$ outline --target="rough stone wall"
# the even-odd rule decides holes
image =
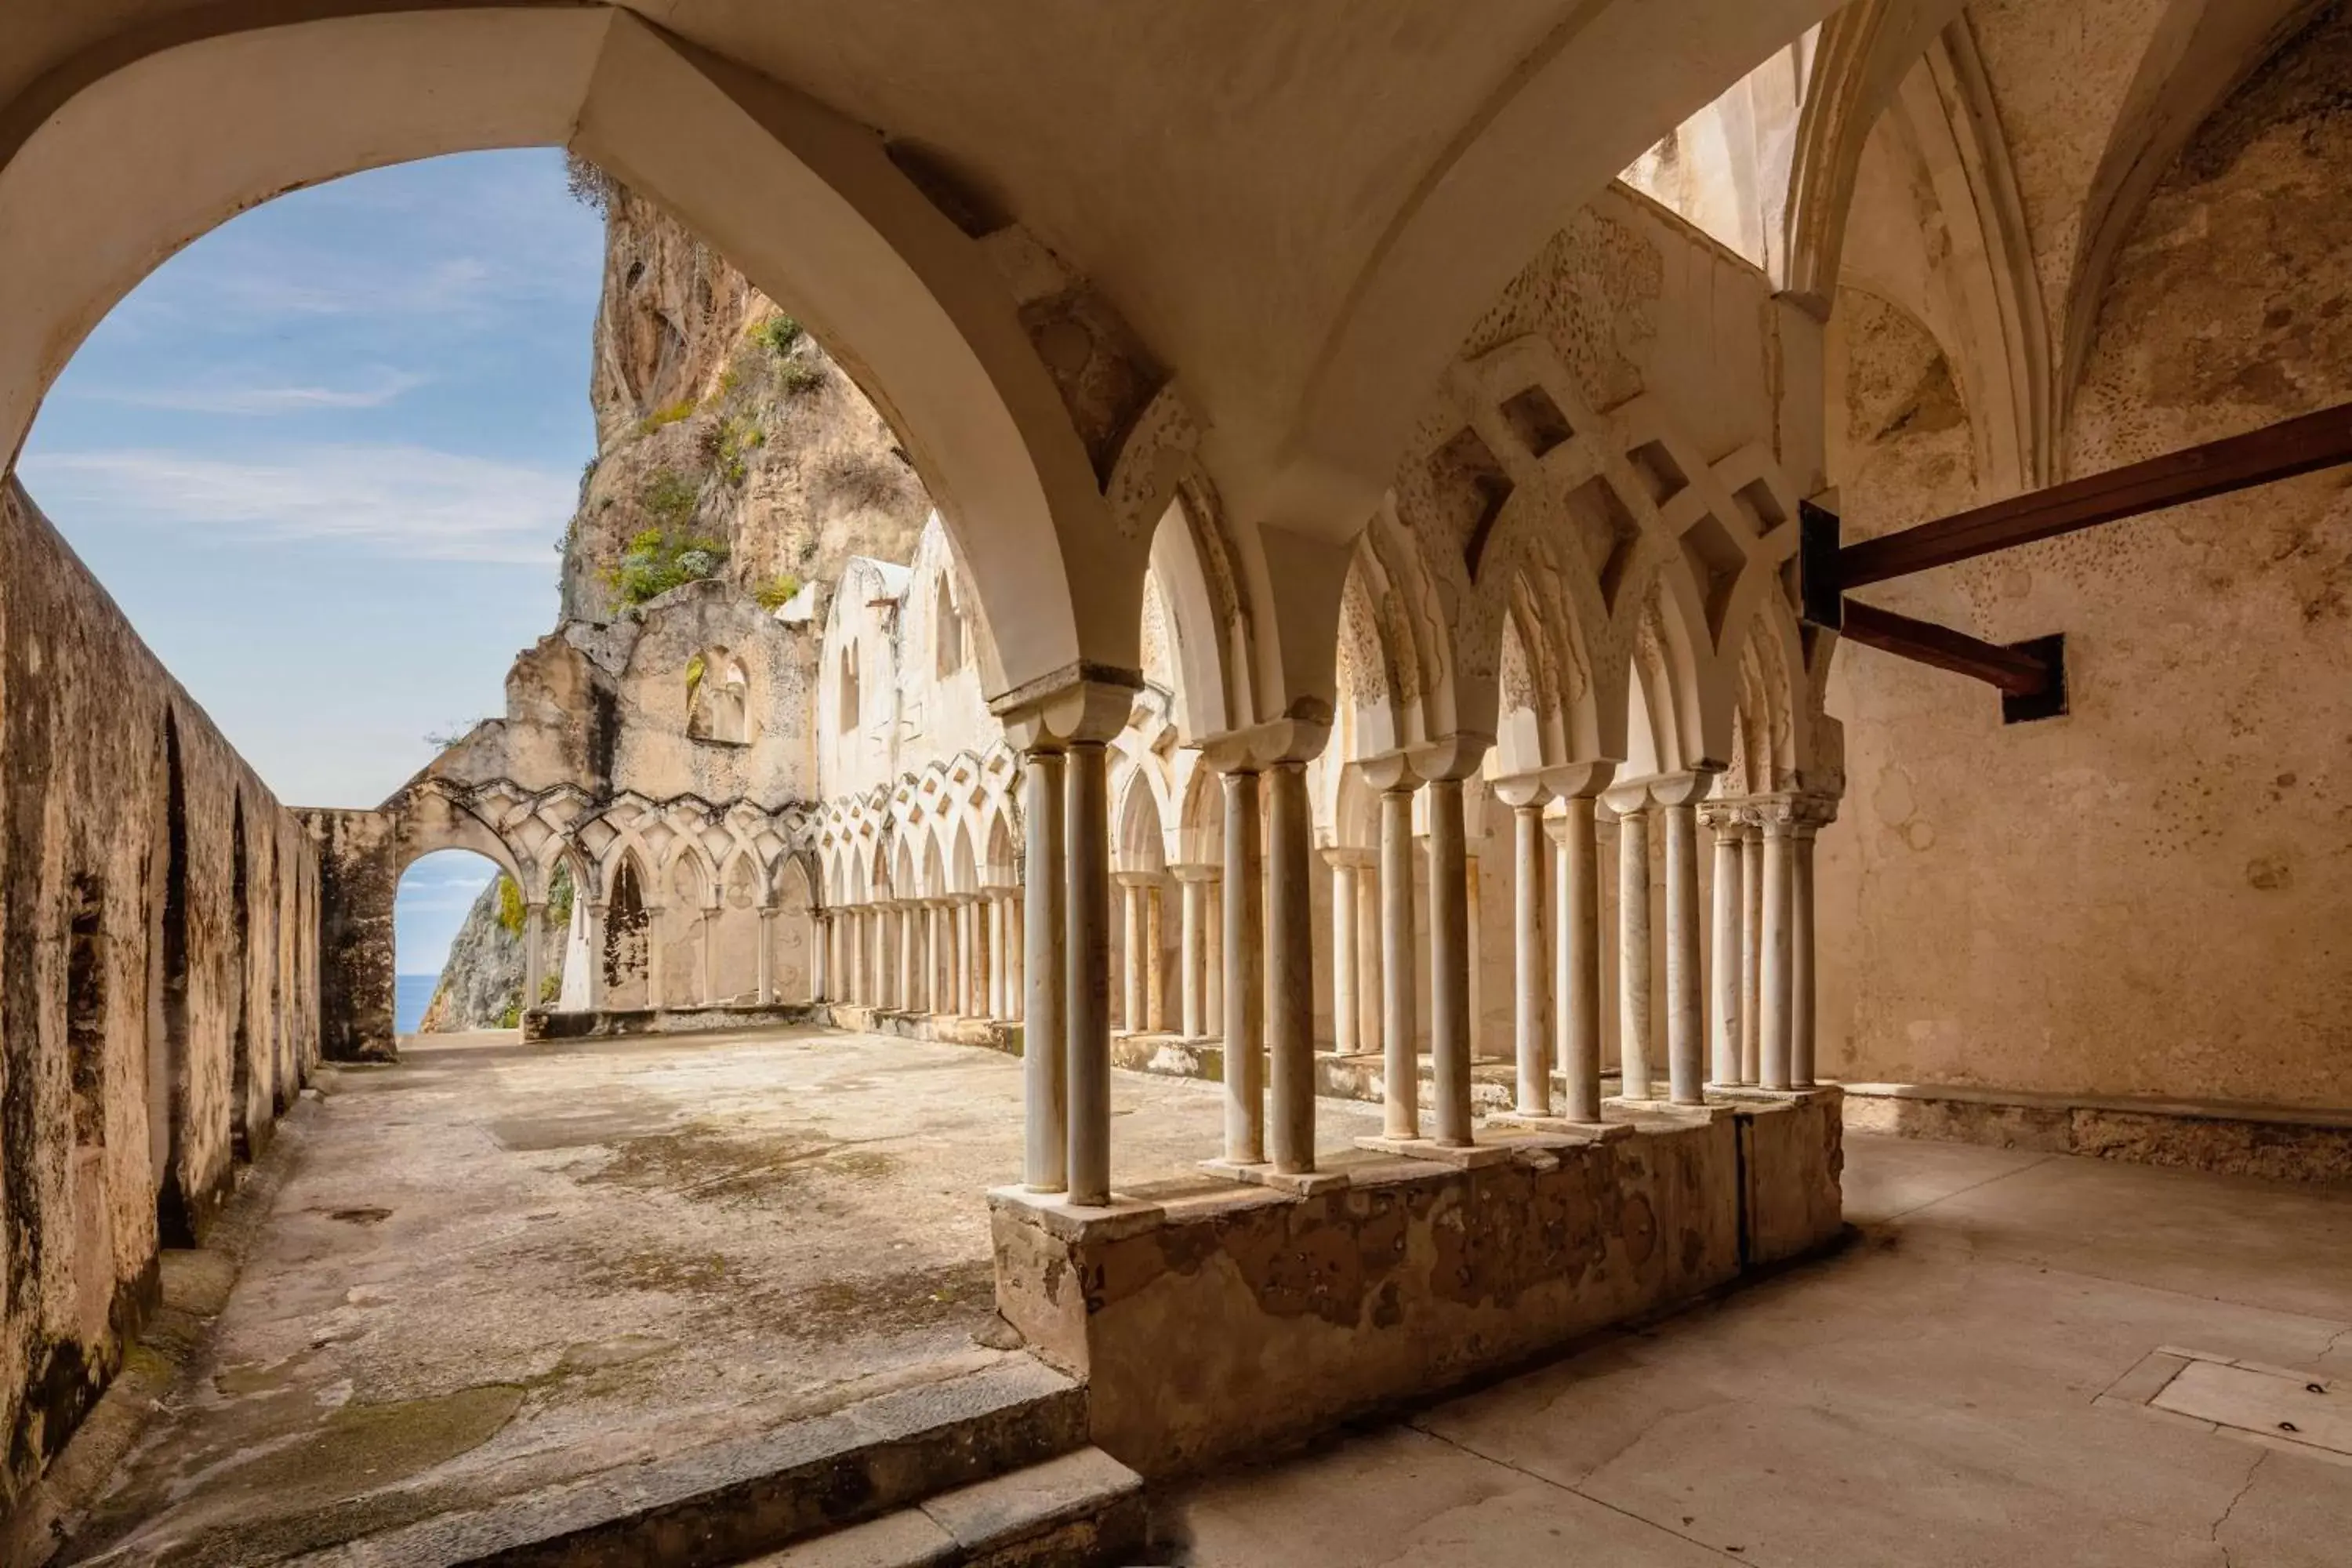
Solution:
[[[185,1241],[201,1227],[316,1059],[315,862],[298,826],[140,641],[110,601],[11,477],[0,490],[0,761],[7,780],[0,852],[0,1214],[6,1248],[0,1310],[0,1430],[7,1434],[0,1514],[39,1473],[110,1379],[155,1295],[158,1245]]]
[[[526,973],[524,934],[505,925],[508,881],[502,873],[492,879],[472,905],[455,937],[436,990],[416,1028],[420,1034],[517,1027],[523,1006],[543,1005],[541,998],[522,995]],[[562,984],[567,945],[566,910],[551,907],[541,945],[545,975]]]
[[[1949,570],[1873,596],[2003,641],[2063,630],[2068,637],[2070,716],[2006,730],[1984,689],[1860,649],[1842,649],[1831,708],[1849,719],[1853,784],[1843,823],[1822,840],[1822,1069],[1858,1080],[1983,1085],[2031,1090],[2325,1105],[2352,1103],[2352,494],[2339,471],[2157,515]],[[2071,472],[2085,474],[2352,399],[2351,20],[2337,7],[2239,91],[2170,171],[2119,264],[2069,432]],[[1857,441],[1841,480],[1846,510],[1910,522],[1976,500],[1960,411],[1925,335],[1883,323],[1854,331],[1845,410]]]
[[[931,503],[880,414],[813,339],[772,328],[781,312],[729,264],[642,196],[614,188],[607,203],[607,255],[590,389],[600,437],[598,457],[585,476],[563,563],[562,611],[566,619],[609,621],[625,605],[606,578],[644,530],[667,527],[727,545],[724,580],[752,592],[786,574],[801,581],[835,581],[854,553],[906,560]]]
[[[1148,1475],[1164,1478],[1269,1451],[1397,1400],[1419,1397],[1569,1344],[1579,1335],[1724,1286],[1745,1271],[1818,1249],[1840,1232],[1841,1127],[1834,1092],[1698,1123],[1656,1123],[1604,1142],[1567,1142],[1472,1171],[1435,1170],[1424,1162],[1356,1165],[1345,1188],[1298,1200],[1244,1191],[1182,1200],[1091,1225],[1000,1196],[991,1203],[999,1308],[1046,1361],[1087,1378],[1094,1441]]]

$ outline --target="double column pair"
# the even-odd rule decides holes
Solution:
[[[1545,1120],[1553,1115],[1552,1065],[1556,1055],[1565,1092],[1565,1119],[1584,1124],[1601,1121],[1601,946],[1596,796],[1614,765],[1600,763],[1496,781],[1496,793],[1515,813],[1515,1005],[1517,1113]],[[1547,1031],[1544,942],[1546,838],[1552,844],[1550,888],[1550,1028]],[[1547,817],[1548,803],[1556,798],[1562,804],[1559,816]]]
[[[1086,679],[1003,716],[1008,734],[1024,756],[1024,1186],[1035,1193],[1063,1192],[1073,1205],[1103,1205],[1110,1200],[1109,858],[1107,742],[1125,725],[1132,705],[1134,688]]]
[[[1364,761],[1359,770],[1381,801],[1379,859],[1385,1142],[1410,1142],[1420,1141],[1418,1054],[1415,1047],[1413,801],[1416,785],[1426,800],[1430,918],[1428,952],[1434,1139],[1441,1146],[1466,1147],[1473,1142],[1468,871],[1463,780],[1477,769],[1490,742],[1483,737],[1460,737]]]
[[[1811,1088],[1814,1083],[1815,999],[1813,906],[1813,847],[1816,833],[1833,816],[1835,801],[1826,796],[1791,794],[1711,803],[1701,809],[1715,835],[1712,1005],[1713,1075],[1717,1083],[1782,1090]]]
[[[1310,820],[1305,777],[1306,762],[1322,746],[1323,731],[1286,722],[1212,742],[1205,755],[1221,774],[1223,791],[1223,1044],[1225,1114],[1223,1167],[1240,1169],[1267,1165],[1280,1176],[1310,1176],[1316,1169],[1314,1086]],[[1186,999],[1189,1011],[1197,989],[1188,958]]]
[[[1619,961],[1621,1097],[1630,1100],[1658,1099],[1651,1053],[1654,1031],[1651,868],[1651,824],[1654,819],[1664,850],[1664,991],[1668,1100],[1678,1105],[1704,1104],[1706,1071],[1696,825],[1698,801],[1713,786],[1713,772],[1691,772],[1657,777],[1609,790],[1602,798],[1619,822]]]
[[[1126,1032],[1157,1034],[1166,1032],[1161,916],[1161,879],[1155,874],[1122,874],[1118,879],[1124,894],[1124,929],[1125,980],[1121,1023]]]

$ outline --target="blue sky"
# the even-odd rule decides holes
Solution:
[[[601,220],[566,195],[561,153],[541,149],[446,158],[361,174],[271,201],[199,239],[156,271],[98,327],[52,389],[18,465],[24,482],[146,639],[284,802],[368,806],[399,788],[434,752],[424,738],[499,712],[511,657],[555,625],[558,542],[594,442],[586,389],[603,251]],[[467,900],[428,900],[404,898],[401,969],[433,968]],[[406,904],[430,902],[436,918],[411,922]],[[488,862],[460,861],[478,889]]]

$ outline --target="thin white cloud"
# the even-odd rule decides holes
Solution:
[[[411,372],[385,371],[365,384],[342,387],[296,384],[274,385],[194,384],[172,387],[87,390],[77,395],[96,401],[173,411],[239,416],[272,416],[325,409],[365,409],[382,407],[431,379]]]
[[[288,449],[268,458],[224,459],[169,449],[90,450],[27,454],[20,472],[45,510],[68,528],[150,527],[211,531],[236,540],[342,542],[374,554],[420,560],[552,565],[551,548],[576,500],[577,473],[407,446],[325,445]]]

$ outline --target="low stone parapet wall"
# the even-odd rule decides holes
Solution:
[[[1017,1057],[1022,1054],[1024,1035],[1021,1024],[993,1019],[937,1015],[842,1003],[818,1004],[818,1021],[845,1030],[982,1047]]]
[[[656,1009],[530,1010],[521,1015],[522,1038],[529,1042],[709,1032],[826,1022],[819,1006],[802,1003],[770,1005],[719,1005]]]
[[[2324,1184],[2352,1184],[2352,1112],[2225,1102],[2200,1102],[2114,1097],[2075,1097],[1962,1086],[1856,1083],[1845,1085],[1844,1122],[1853,1131],[2069,1154]]]
[[[1077,1208],[1011,1188],[991,1194],[999,1309],[1048,1361],[1088,1381],[1094,1441],[1147,1476],[1179,1475],[1297,1440],[1384,1405],[1427,1395],[1567,1345],[1580,1335],[1686,1301],[1830,1242],[1840,1231],[1841,1123],[1835,1089],[1786,1095],[1727,1098],[1697,1113],[1638,1112],[1599,1135],[1565,1132],[1499,1138],[1470,1165],[1369,1155],[1333,1168],[1344,1183],[1307,1195],[1208,1178],[1106,1208]]]

